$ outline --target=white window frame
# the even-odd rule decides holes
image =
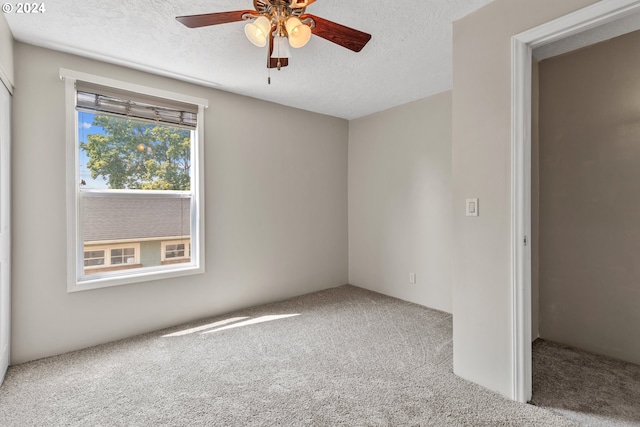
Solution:
[[[177,240],[167,240],[161,242],[161,262],[168,261],[187,259],[191,257],[190,239],[181,239]],[[185,244],[185,256],[181,257],[174,257],[166,258],[166,249],[168,245],[176,245],[179,244]]]
[[[65,85],[67,157],[67,292],[74,292],[205,273],[204,237],[204,143],[204,109],[208,107],[208,101],[204,99],[139,85],[66,69],[60,69],[60,76]],[[84,275],[84,245],[80,221],[81,210],[80,205],[82,197],[80,196],[78,140],[78,115],[76,109],[76,81],[82,81],[149,96],[187,103],[198,106],[197,126],[193,133],[191,148],[191,181],[190,190],[186,192],[175,192],[175,197],[190,197],[191,201],[190,235],[191,239],[191,262],[183,263]],[[128,190],[125,192],[136,196],[147,195],[152,197],[155,190],[140,191]],[[92,197],[101,197],[100,191],[92,191]],[[114,190],[104,191],[104,196],[108,197]]]
[[[89,245],[84,247],[83,254],[83,269],[87,270],[109,268],[115,268],[127,266],[129,263],[115,264],[111,264],[111,257],[112,259],[111,251],[115,249],[124,249],[133,248],[135,252],[133,264],[140,264],[140,243],[122,243],[124,244],[104,245]],[[84,266],[84,251],[105,251],[105,263],[102,265],[88,266]]]

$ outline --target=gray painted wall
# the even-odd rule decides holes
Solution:
[[[245,307],[345,284],[348,280],[347,195],[348,121],[286,107],[20,43],[15,43],[16,90],[14,99],[13,204],[13,286],[12,363],[18,363],[114,340]],[[204,169],[206,192],[206,274],[74,293],[66,293],[65,230],[65,134],[64,85],[58,77],[60,67],[206,98],[210,105],[205,114]],[[286,119],[287,132],[283,135],[270,132],[278,127]]]
[[[540,327],[541,337],[640,364],[640,200],[637,196],[640,180],[640,32],[636,32],[574,52],[540,62]]]
[[[507,396],[512,396],[511,269],[510,249],[511,209],[510,191],[511,185],[511,39],[514,35],[593,3],[593,0],[497,0],[454,23],[453,30],[453,265],[453,317],[454,373]],[[465,198],[478,197],[480,217],[465,217]]]
[[[349,122],[349,279],[352,284],[451,313],[452,238],[451,197],[451,91],[437,95]],[[409,273],[416,273],[416,284],[409,283]]]

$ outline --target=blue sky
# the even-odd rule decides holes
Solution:
[[[91,173],[87,166],[89,159],[84,150],[79,149],[80,175],[80,180],[84,180],[87,185],[82,188],[103,189],[108,188],[106,180],[99,177],[95,180],[91,178]],[[87,142],[87,136],[91,134],[104,134],[104,130],[100,127],[92,126],[94,119],[94,114],[80,111],[78,113],[78,128],[79,142]]]

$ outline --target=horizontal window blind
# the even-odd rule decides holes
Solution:
[[[101,113],[145,121],[195,129],[197,124],[197,118],[198,106],[168,99],[155,97],[128,91],[116,89],[82,81],[76,81],[77,100],[76,109],[97,113]]]

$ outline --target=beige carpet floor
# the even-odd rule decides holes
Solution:
[[[432,426],[567,426],[575,424],[549,410],[511,401],[452,374],[452,319],[450,315],[351,286],[343,286],[275,303],[256,307],[104,345],[11,367],[0,390],[0,426]]]
[[[532,403],[552,410],[557,413],[575,421],[584,426],[640,427],[640,366],[606,357],[593,354],[565,345],[539,339],[534,342],[532,350],[533,372],[533,390]]]

